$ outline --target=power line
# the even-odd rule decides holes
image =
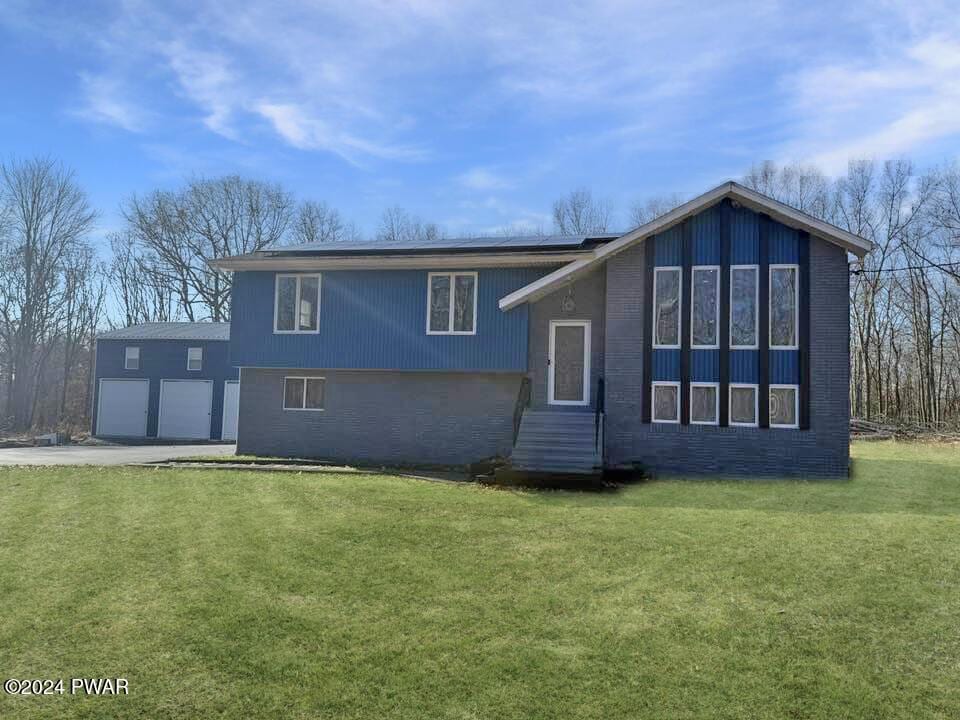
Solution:
[[[854,275],[861,275],[867,273],[876,273],[899,272],[913,270],[939,269],[947,272],[953,274],[960,272],[960,262],[941,263],[932,263],[921,265],[910,265],[898,267],[873,269],[857,268],[855,269],[851,268],[850,273]]]

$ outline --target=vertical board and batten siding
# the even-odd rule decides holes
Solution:
[[[506,312],[499,311],[498,300],[550,272],[554,267],[480,269],[478,273],[477,322],[475,335],[426,335],[428,270],[322,271],[318,334],[274,334],[275,272],[237,272],[234,279],[231,338],[231,363],[245,367],[472,371],[479,372],[522,372],[527,370],[529,307],[525,304]]]
[[[96,344],[95,379],[93,391],[92,432],[96,434],[100,383],[100,379],[146,379],[150,381],[148,409],[147,437],[157,437],[161,379],[213,380],[210,439],[220,439],[222,430],[223,400],[225,381],[238,379],[238,369],[229,363],[229,341],[219,340],[168,340],[98,339]],[[198,371],[187,371],[187,353],[189,347],[203,347],[202,369]],[[125,347],[140,347],[139,370],[125,370]]]

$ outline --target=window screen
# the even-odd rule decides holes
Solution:
[[[140,359],[140,348],[135,346],[130,346],[125,348],[125,355],[124,368],[128,370],[135,370],[139,369]]]
[[[679,386],[676,384],[653,384],[653,418],[654,422],[663,422],[674,423],[679,422]]]
[[[719,268],[711,267],[709,268],[693,268],[692,273],[692,331],[691,346],[696,347],[715,347],[718,343],[718,330],[717,326],[718,310],[719,278]]]
[[[770,334],[770,347],[784,347],[791,348],[797,346],[797,267],[771,267],[770,272],[769,310]]]
[[[191,371],[200,371],[202,368],[202,347],[192,347],[188,348],[187,361],[187,369]]]
[[[730,347],[757,347],[757,283],[758,267],[736,267],[731,269],[730,333]]]
[[[680,307],[681,277],[680,268],[656,268],[654,274],[654,345],[662,347],[678,347],[680,343]]]
[[[757,425],[757,404],[756,400],[757,388],[752,386],[733,386],[729,387],[729,423],[739,425]]]
[[[718,420],[718,387],[714,385],[693,384],[691,388],[690,403],[690,422],[696,424],[716,424]]]

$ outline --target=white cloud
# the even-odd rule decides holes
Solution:
[[[458,176],[457,180],[459,184],[468,189],[484,192],[495,190],[509,189],[514,187],[515,183],[509,179],[501,175],[486,167],[475,167]]]
[[[82,105],[74,111],[75,115],[90,121],[112,125],[130,132],[138,132],[144,129],[147,123],[145,114],[138,104],[132,101],[129,94],[117,79],[85,73],[80,73]]]

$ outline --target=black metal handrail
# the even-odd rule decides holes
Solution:
[[[597,390],[595,406],[595,449],[599,449],[600,430],[602,418],[605,411],[605,381],[603,376],[599,376],[597,384]]]
[[[532,385],[530,378],[525,377],[521,379],[521,384],[515,406],[513,418],[513,444],[515,447],[517,440],[524,409],[530,406]]]

